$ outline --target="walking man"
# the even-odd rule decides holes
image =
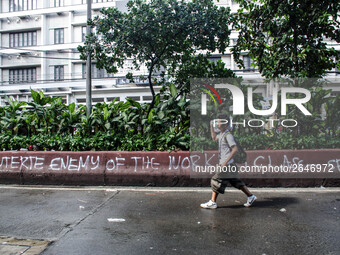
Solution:
[[[217,134],[215,131],[215,128],[213,122],[210,122],[211,136],[214,141],[218,141],[219,145],[219,163],[220,169],[234,169],[238,170],[237,166],[233,158],[238,151],[235,140],[233,136],[230,132],[228,126],[227,120],[229,120],[229,117],[224,115],[219,115],[218,120],[214,120],[216,123],[216,127],[221,131]],[[231,176],[230,173],[216,172],[216,174],[212,177],[211,181],[212,193],[211,199],[207,202],[200,205],[202,208],[211,209],[216,209],[217,205],[216,201],[219,193],[223,195],[228,182],[234,187],[241,190],[246,194],[248,198],[244,206],[249,208],[257,198],[257,197],[250,192],[244,182],[234,176]]]

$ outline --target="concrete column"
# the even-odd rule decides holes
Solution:
[[[68,35],[69,41],[65,43],[73,43],[74,40],[73,35],[73,26],[72,24],[74,16],[74,12],[72,11],[71,10],[68,14]]]
[[[268,97],[273,96],[273,91],[274,87],[278,87],[278,91],[280,88],[279,81],[277,79],[273,79],[269,81],[271,82],[267,85],[266,90],[266,96]]]
[[[0,68],[0,82],[3,82],[3,75],[2,68]],[[2,44],[2,33],[0,33],[0,46],[4,46]],[[2,66],[3,56],[0,56],[0,66]],[[0,22],[0,30],[2,30],[2,22],[4,22],[2,19]],[[0,100],[0,104],[1,106],[1,102]],[[1,97],[0,99],[1,101]]]
[[[231,70],[236,70],[235,67],[236,66],[235,63],[233,54],[231,54],[230,67]]]
[[[49,33],[47,25],[47,17],[46,15],[42,15],[41,18],[41,38],[40,45],[43,46],[48,44]],[[42,56],[41,61],[41,79],[43,80],[47,80],[48,78],[48,62],[47,58],[44,58],[48,55],[47,54],[46,52],[42,52],[41,55]]]
[[[74,16],[74,12],[72,11],[70,11],[69,14],[68,27],[68,31],[69,43],[73,43],[74,41],[73,35],[74,33],[74,28],[72,24]],[[73,67],[71,57],[72,59],[73,57],[73,53],[69,52],[71,53],[68,53],[68,58],[70,58],[68,61],[68,69],[67,71],[69,75],[68,74],[68,78],[72,79],[73,77]]]

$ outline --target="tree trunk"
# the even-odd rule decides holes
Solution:
[[[299,66],[297,54],[297,46],[298,48],[297,41],[297,37],[296,16],[297,4],[296,0],[294,2],[293,18],[294,30],[293,38],[294,42],[294,63],[295,67],[294,82],[295,88],[298,84],[297,83],[297,79],[296,74],[298,74],[299,70]]]
[[[152,82],[152,74],[154,66],[154,62],[152,62],[149,70],[148,80],[150,89],[152,94],[152,101],[150,105],[150,107],[148,111],[147,116],[147,118],[154,105],[155,101],[155,94]]]

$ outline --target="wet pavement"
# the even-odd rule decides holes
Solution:
[[[65,188],[55,187],[22,187],[1,185],[0,190],[0,236],[4,238],[27,239],[44,242],[49,245],[41,254],[185,254],[312,254],[340,254],[340,188],[272,189],[251,189],[258,199],[252,207],[246,209],[243,205],[246,199],[242,192],[231,188],[218,198],[218,208],[215,210],[201,209],[198,204],[210,200],[210,190],[206,188],[160,188],[104,187]],[[2,241],[0,251],[1,255],[14,254],[40,254],[21,250],[16,246]]]

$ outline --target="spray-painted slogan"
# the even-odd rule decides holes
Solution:
[[[112,156],[96,155],[60,155],[54,156],[48,155],[20,155],[16,154],[12,155],[0,155],[0,171],[13,170],[35,171],[39,170],[44,171],[90,171],[104,169],[107,171],[118,171],[124,169],[128,169],[134,172],[141,171],[166,169],[171,170],[189,169],[191,166],[191,161],[187,152],[186,155],[181,155],[175,156],[169,155],[166,157],[158,157],[155,155],[132,155],[134,154]]]
[[[206,177],[206,173],[215,173],[218,156],[218,152],[211,151],[204,153],[174,152],[176,153],[158,152],[113,152],[79,153],[57,152],[53,153],[49,152],[34,153],[20,152],[4,152],[0,153],[0,172],[20,172],[63,173],[67,172],[72,173],[106,172],[108,174],[123,173],[134,174],[143,173],[156,174],[160,173],[171,174],[189,174],[193,177]],[[340,150],[309,150],[304,151],[254,151],[248,152],[248,156],[247,163],[239,166],[238,171],[243,177],[249,176],[257,178],[282,177],[288,174],[294,174],[294,177],[306,177],[310,178],[322,176],[326,178],[340,178]]]

